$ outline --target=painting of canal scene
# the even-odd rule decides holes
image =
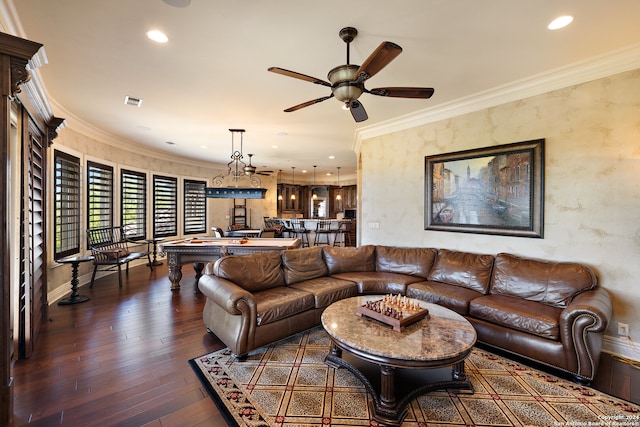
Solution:
[[[425,229],[434,230],[506,235],[543,238],[543,203],[544,139],[529,141],[478,149],[425,157]]]

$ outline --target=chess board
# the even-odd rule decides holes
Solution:
[[[384,295],[380,300],[369,301],[363,305],[358,307],[357,315],[373,319],[390,326],[396,331],[400,331],[405,327],[425,318],[429,315],[429,310],[420,306],[420,301],[399,295]]]

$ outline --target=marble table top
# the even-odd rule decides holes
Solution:
[[[429,310],[429,314],[426,318],[404,328],[399,332],[386,325],[371,319],[357,315],[357,309],[367,301],[381,299],[383,295],[368,295],[349,298],[337,302],[326,308],[322,315],[322,326],[334,340],[359,352],[387,359],[406,360],[422,362],[444,361],[468,354],[476,341],[476,332],[472,325],[462,316],[444,307],[419,300],[420,306]]]

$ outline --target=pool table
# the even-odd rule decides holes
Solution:
[[[263,251],[292,249],[299,246],[300,240],[296,238],[251,238],[247,239],[202,237],[164,242],[158,245],[160,254],[166,254],[168,263],[168,274],[171,285],[171,290],[179,290],[182,276],[182,264],[192,263],[196,272],[196,284],[201,276],[205,263],[216,260],[222,256],[240,254],[246,254]]]

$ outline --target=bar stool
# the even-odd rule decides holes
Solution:
[[[336,231],[336,235],[333,246],[351,246],[351,240],[350,231],[351,221],[341,221],[338,230]],[[348,245],[347,243],[348,240]]]
[[[321,244],[332,245],[328,236],[336,231],[331,229],[331,220],[321,220],[323,219],[317,221],[314,242],[314,246],[321,245]]]
[[[290,219],[291,229],[295,236],[301,240],[301,247],[309,247],[309,241],[308,236],[309,230],[306,229],[303,221],[299,219]]]

